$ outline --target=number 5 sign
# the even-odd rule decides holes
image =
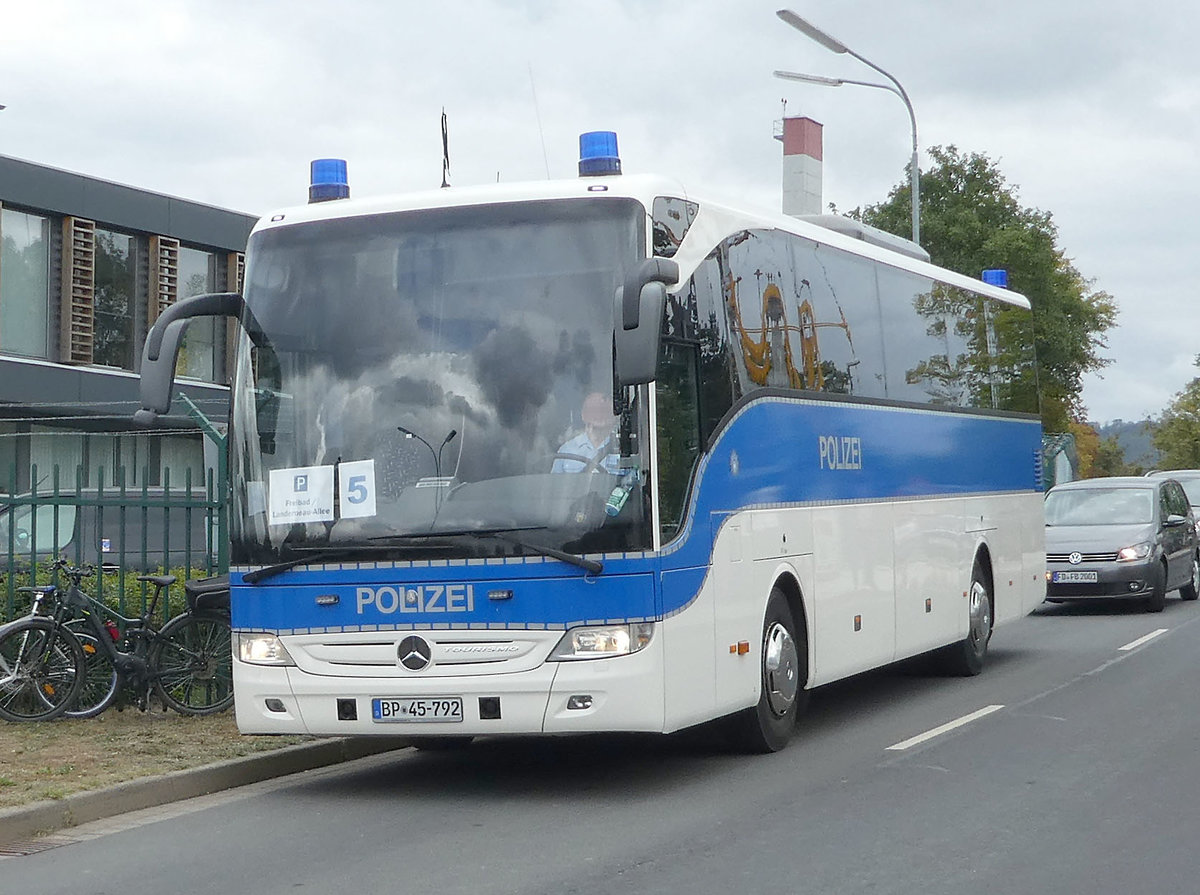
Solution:
[[[339,510],[341,518],[367,517],[376,515],[376,493],[374,463],[373,459],[345,462],[338,465],[339,481]]]

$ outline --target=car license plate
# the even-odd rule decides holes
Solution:
[[[372,698],[372,721],[384,723],[455,722],[463,722],[462,697],[381,698]]]
[[[1098,571],[1057,571],[1052,573],[1051,583],[1094,583],[1098,581]]]

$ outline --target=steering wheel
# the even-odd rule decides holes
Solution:
[[[563,452],[555,452],[553,460],[563,459],[583,463],[584,467],[580,470],[572,470],[573,473],[587,473],[599,471],[600,465],[608,454],[598,454],[590,459],[580,455]]]

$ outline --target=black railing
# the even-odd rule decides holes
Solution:
[[[172,487],[169,470],[163,470],[161,485],[126,486],[125,470],[118,467],[110,482],[104,469],[93,470],[94,485],[88,488],[82,466],[66,474],[56,465],[47,476],[32,466],[30,481],[36,483],[28,492],[16,493],[16,467],[9,469],[9,493],[0,495],[0,553],[5,559],[0,622],[23,613],[18,586],[55,583],[51,563],[63,555],[76,565],[93,564],[108,571],[96,578],[94,594],[124,613],[131,608],[143,609],[148,596],[145,584],[136,582],[136,575],[146,573],[175,574],[181,581],[228,572],[222,568],[225,512],[220,502],[227,489],[219,487],[211,470],[203,483],[195,483],[188,468],[182,486]],[[140,481],[149,478],[144,470]]]

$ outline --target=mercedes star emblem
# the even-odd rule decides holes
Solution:
[[[399,662],[402,666],[411,671],[421,671],[430,665],[432,660],[432,651],[427,641],[421,637],[414,635],[410,635],[401,640],[398,646],[397,653]]]

